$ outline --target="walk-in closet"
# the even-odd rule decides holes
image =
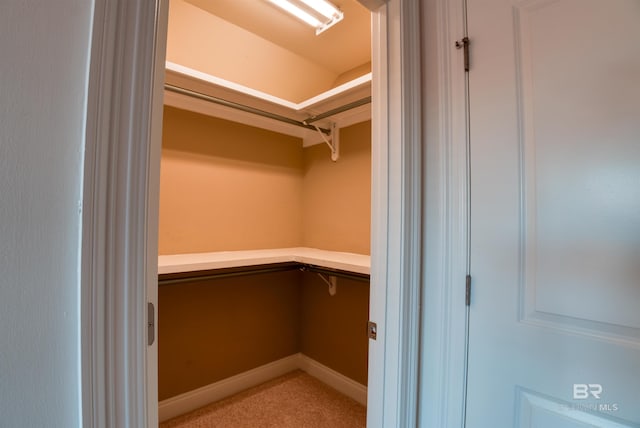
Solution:
[[[162,424],[183,414],[281,378],[290,379],[311,375],[310,382],[344,396],[347,407],[366,406],[368,340],[375,332],[369,324],[371,166],[371,46],[370,11],[355,0],[332,0],[339,11],[327,19],[309,9],[304,1],[291,1],[321,22],[314,28],[267,0],[170,0],[167,45],[159,208],[158,343],[159,420]],[[323,419],[322,411],[309,409],[317,423]],[[306,412],[302,404],[294,412]]]

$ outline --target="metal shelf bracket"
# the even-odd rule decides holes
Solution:
[[[327,275],[317,272],[317,275],[329,286],[328,291],[330,295],[330,296],[334,296],[337,292],[337,277],[333,275]]]
[[[330,125],[330,133],[327,137],[317,125],[313,125],[323,140],[331,150],[331,160],[335,162],[339,159],[339,130],[337,127],[336,123],[332,122]]]

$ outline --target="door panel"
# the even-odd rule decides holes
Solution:
[[[518,390],[518,400],[516,410],[519,414],[515,426],[519,427],[542,428],[580,428],[595,427],[622,428],[630,426],[615,421],[608,417],[603,417],[582,411],[579,407],[574,408],[564,405],[559,401],[530,392],[522,390]]]
[[[471,181],[471,270],[474,290],[470,311],[467,427],[525,427],[640,426],[640,224],[640,42],[640,3],[636,0],[563,0],[545,1],[471,0],[468,4],[468,21],[472,50],[470,79]]]
[[[525,205],[523,215],[528,219],[524,233],[527,315],[556,314],[556,322],[573,328],[573,319],[592,320],[602,325],[592,324],[593,329],[610,331],[608,324],[640,328],[640,312],[634,308],[640,300],[640,287],[636,286],[640,271],[640,248],[634,238],[640,237],[640,146],[638,142],[640,127],[640,77],[637,58],[628,57],[629,49],[619,38],[630,37],[640,40],[640,30],[625,35],[621,29],[638,26],[638,1],[630,8],[586,7],[583,0],[565,0],[516,7],[516,59],[520,64],[519,73],[523,136],[524,167],[521,173]],[[571,17],[571,31],[562,22],[562,17]],[[580,296],[581,305],[574,304],[576,296]]]

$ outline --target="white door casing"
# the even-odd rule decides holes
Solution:
[[[147,389],[147,426],[155,428],[158,424],[158,283],[157,279],[159,210],[160,178],[160,164],[161,158],[163,113],[164,107],[163,97],[164,91],[166,46],[169,5],[169,0],[159,0],[157,12],[153,63],[155,64],[151,90],[150,145],[148,158],[147,219],[147,243],[146,258],[147,276],[146,281],[147,299],[146,321],[154,324],[146,329],[148,334],[146,383]]]
[[[156,298],[153,290],[157,283],[157,197],[160,144],[161,103],[163,68],[157,68],[156,63],[164,64],[167,6],[167,1],[109,0],[95,0],[94,7],[87,110],[84,177],[83,182],[81,289],[81,350],[82,427],[132,427],[157,426],[157,347],[147,347],[147,302]]]
[[[419,426],[427,428],[461,428],[464,423],[464,406],[466,374],[466,336],[468,317],[465,301],[465,288],[468,260],[468,167],[467,144],[466,80],[462,51],[455,48],[455,42],[465,36],[463,1],[453,0],[424,0],[421,12],[423,70],[422,77],[424,161],[423,178],[424,182],[423,241],[423,283],[421,332]]]
[[[420,116],[421,107],[420,90],[420,40],[414,36],[419,33],[419,0],[392,0],[373,14],[372,147],[372,214],[370,318],[378,324],[377,341],[369,340],[367,426],[371,428],[383,427],[416,426],[417,413],[418,371],[421,276],[421,225],[422,201],[421,186],[422,150]]]
[[[640,3],[633,0],[468,1],[468,26],[471,43],[471,69],[469,76],[471,171],[471,293],[466,427],[640,427],[640,281],[640,43]]]

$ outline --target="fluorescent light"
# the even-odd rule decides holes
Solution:
[[[343,19],[344,15],[342,11],[326,0],[269,0],[269,1],[308,24],[316,29],[316,36]]]
[[[341,14],[340,10],[330,3],[324,0],[300,0],[305,4],[324,16],[329,19],[332,19],[337,17]]]
[[[268,0],[270,1],[284,10],[290,13],[308,24],[313,27],[318,28],[324,25],[320,21],[308,13],[296,6],[286,0]]]

